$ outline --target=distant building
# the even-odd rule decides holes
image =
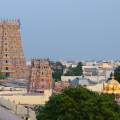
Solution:
[[[72,86],[76,86],[80,85],[85,86],[98,84],[98,81],[97,80],[93,80],[86,78],[82,76],[62,76],[61,79],[62,82],[70,82],[68,83]],[[101,80],[101,82],[102,82],[102,81]]]
[[[91,66],[84,66],[82,67],[84,76],[97,76],[98,74],[98,67],[96,66],[89,65]]]
[[[43,90],[50,89],[52,88],[52,71],[48,60],[46,59],[32,59],[31,66],[30,78],[28,90],[29,92],[42,93],[45,91]]]
[[[81,76],[61,76],[61,81],[64,82],[68,82],[77,78],[77,79],[81,79],[83,77]]]
[[[104,80],[104,81],[107,80],[110,76],[111,72],[115,71],[114,70],[114,65],[112,61],[99,61],[97,62],[83,62],[83,68],[82,66],[83,70],[83,74],[85,78],[92,80],[99,80],[97,81]]]
[[[60,60],[61,64],[67,68],[72,67],[73,68],[77,67],[78,63],[79,62],[73,61],[67,61],[61,60],[61,62]]]
[[[80,85],[83,86],[88,86],[92,84],[96,84],[94,83],[88,79],[84,78],[77,78],[73,80],[70,80],[69,82],[71,86],[78,86]]]
[[[25,58],[23,52],[21,41],[20,24],[19,20],[2,20],[4,21],[0,21],[0,69],[4,75],[8,78],[17,79],[21,78],[25,78],[26,76],[26,63]]]

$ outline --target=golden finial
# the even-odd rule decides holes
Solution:
[[[115,80],[115,77],[113,72],[112,75],[112,80]]]

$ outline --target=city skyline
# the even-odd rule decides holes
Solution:
[[[19,18],[21,22],[21,26],[22,40],[24,48],[25,55],[27,59],[34,57],[45,57],[43,58],[49,57],[56,60],[60,59],[81,60],[96,59],[94,60],[105,59],[119,59],[119,50],[120,52],[119,44],[120,34],[119,36],[120,26],[120,15],[119,17],[120,11],[119,7],[120,1],[117,0],[113,2],[112,0],[100,1],[93,0],[89,1],[89,0],[84,1],[78,0],[72,1],[74,0],[58,1],[53,0],[41,1],[32,1],[34,0],[28,1],[29,0],[23,1],[24,0],[19,1],[11,0],[13,1],[1,0],[0,9],[1,19],[12,19]]]

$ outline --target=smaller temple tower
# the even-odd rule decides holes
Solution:
[[[47,90],[52,88],[52,72],[49,61],[48,59],[32,59],[31,64],[30,79],[28,88],[28,92],[33,93],[44,93],[44,90]]]

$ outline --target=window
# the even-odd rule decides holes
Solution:
[[[39,93],[44,94],[44,91],[39,91]]]
[[[6,67],[6,70],[8,70],[8,67]]]

